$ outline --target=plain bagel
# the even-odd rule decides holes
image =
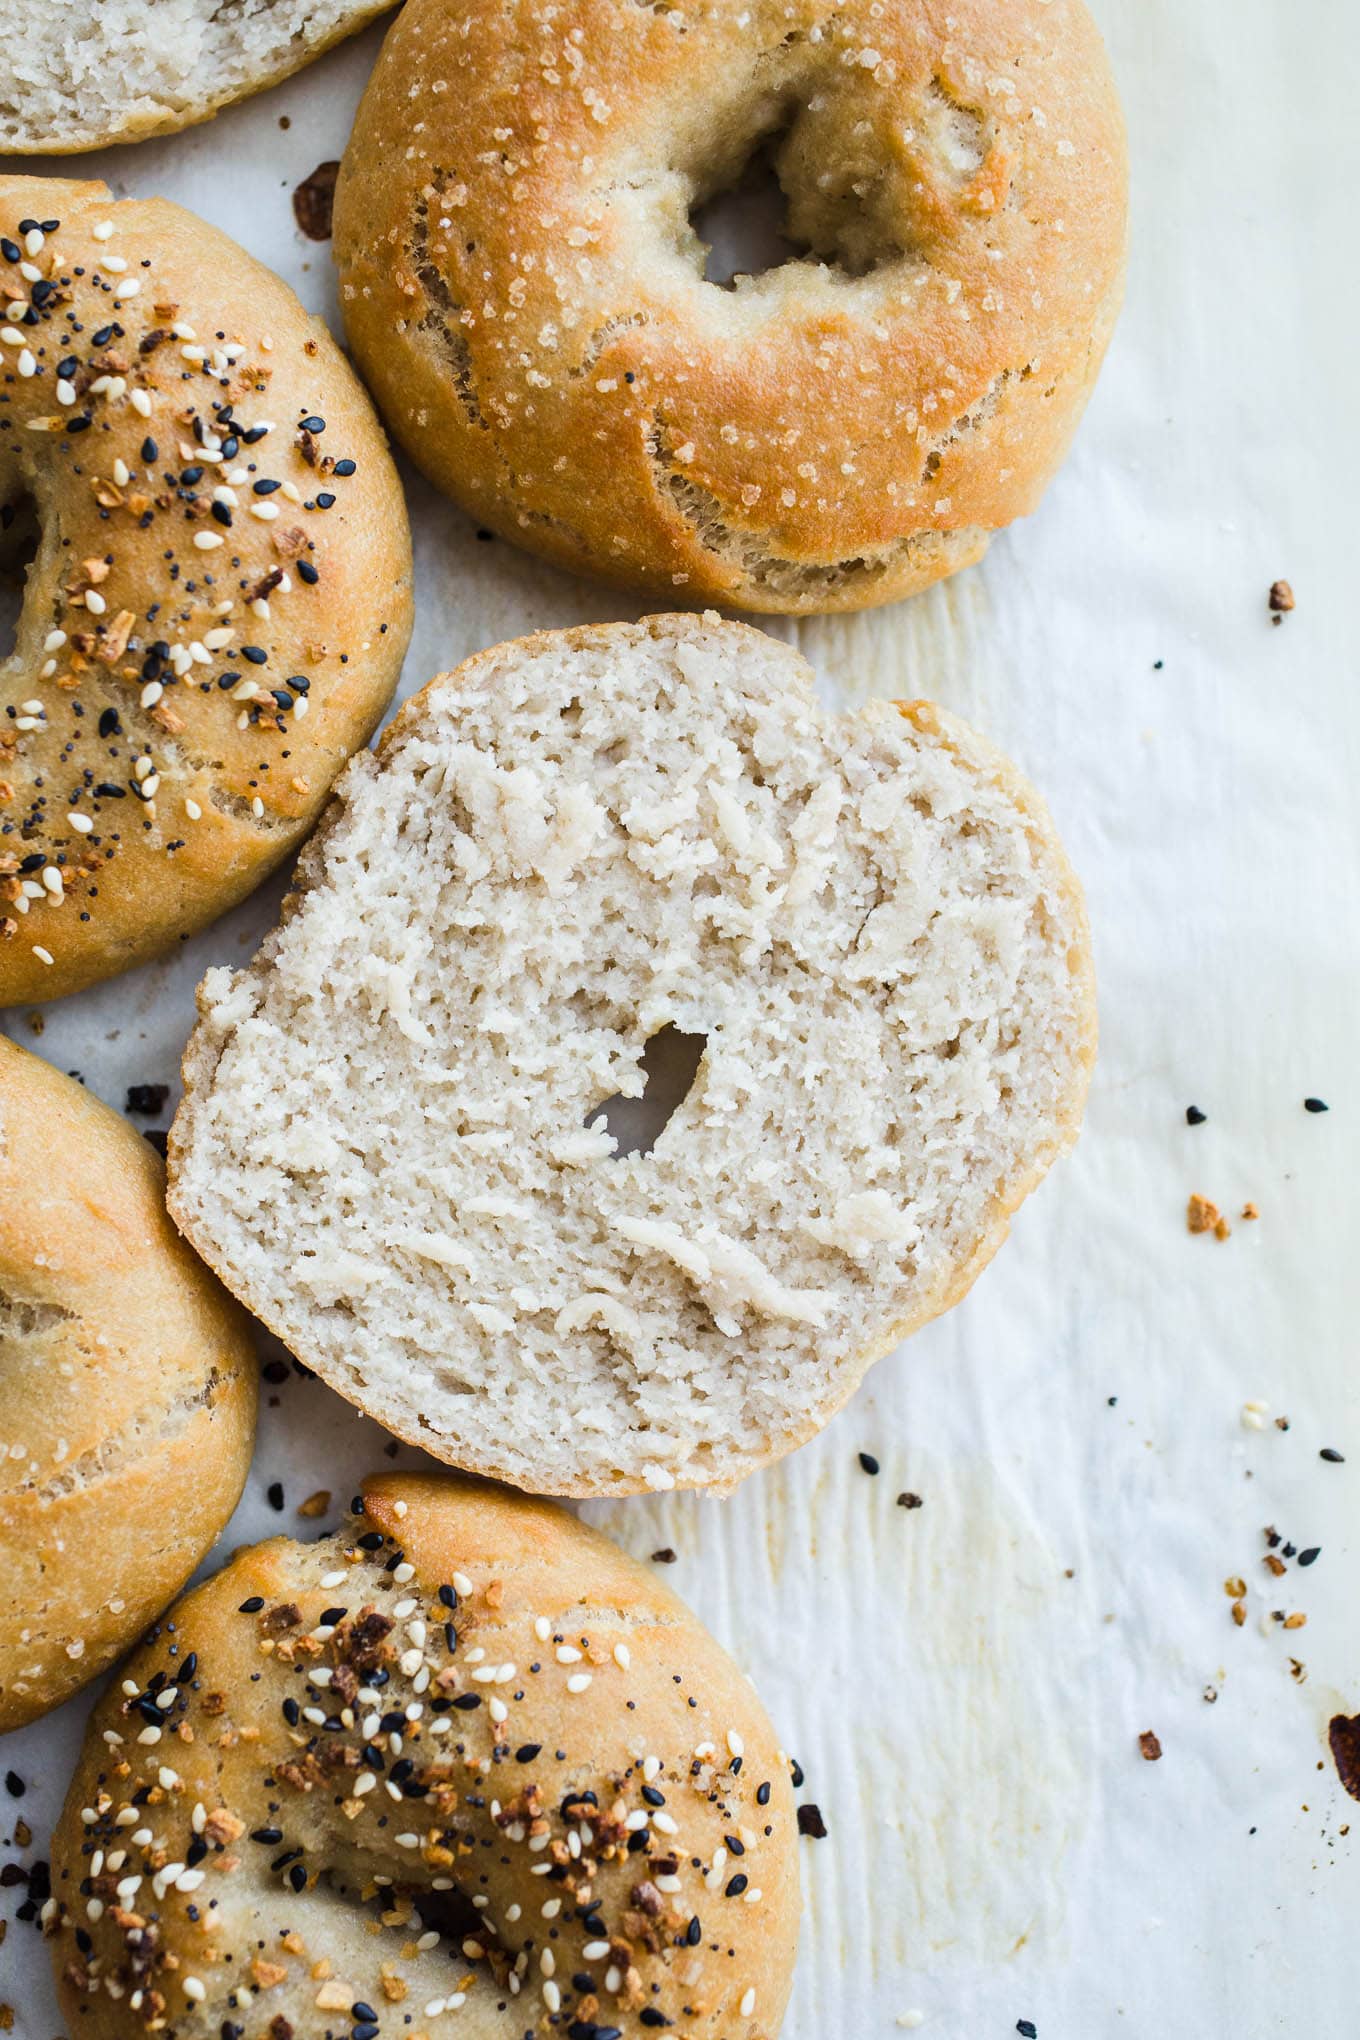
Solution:
[[[77,1083],[0,1036],[0,1734],[57,1706],[125,1650],[184,1583],[230,1516],[247,1475],[254,1431],[257,1379],[254,1349],[244,1317],[183,1243],[165,1215],[162,1166],[146,1140]]]
[[[401,489],[370,404],[331,338],[278,278],[197,217],[161,200],[113,203],[104,185],[0,176],[0,496],[11,545],[35,523],[38,535],[13,654],[0,667],[0,1005],[65,994],[159,952],[240,901],[308,830],[342,764],[369,737],[394,687],[411,626],[410,543]]]
[[[1098,370],[1122,291],[1126,180],[1122,124],[1104,50],[1082,0],[857,0],[831,9],[821,0],[689,0],[677,5],[409,0],[386,40],[344,158],[334,215],[343,307],[355,353],[392,429],[427,474],[483,522],[562,565],[682,600],[705,598],[770,612],[851,609],[897,599],[979,558],[992,532],[1033,509],[1062,456]],[[694,211],[771,148],[795,260],[725,289],[707,280]]]
[[[797,1845],[789,1770],[751,1686],[682,1603],[604,1537],[551,1506],[460,1481],[391,1475],[366,1484],[359,1518],[311,1546],[280,1538],[243,1552],[159,1625],[96,1711],[52,1846],[52,1896],[44,1915],[70,2031],[103,2040],[161,2031],[176,2040],[324,2040],[563,2035],[639,2040],[665,2028],[704,2040],[769,2040],[778,2030],[791,1981],[798,1913]]]

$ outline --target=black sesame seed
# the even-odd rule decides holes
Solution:
[[[254,1595],[245,1600],[239,1606],[238,1612],[245,1614],[252,1614],[264,1609],[264,1597],[259,1595]]]
[[[333,493],[328,491],[323,491],[318,493],[316,500],[317,507],[323,510],[327,510],[334,505],[337,499]]]
[[[521,1746],[516,1752],[516,1761],[522,1764],[526,1764],[535,1760],[541,1752],[541,1744],[532,1743]]]
[[[301,420],[300,430],[320,435],[326,428],[324,419],[315,415],[310,415]]]
[[[762,1783],[758,1788],[756,1794],[757,1804],[764,1808],[769,1803],[771,1792],[771,1786],[768,1781]]]
[[[1344,1464],[1344,1454],[1334,1448],[1322,1448],[1319,1455],[1322,1460],[1334,1464]]]
[[[324,1610],[319,1618],[322,1625],[337,1626],[345,1617],[348,1611],[343,1607],[335,1607]]]
[[[480,1706],[480,1695],[469,1692],[456,1697],[453,1704],[459,1711],[470,1711]]]
[[[267,662],[268,655],[266,650],[258,646],[243,646],[241,655],[252,664],[261,665]]]
[[[858,1457],[858,1462],[861,1468],[867,1475],[876,1476],[880,1470],[880,1464],[877,1458],[866,1452],[859,1452]]]
[[[319,579],[319,573],[317,569],[311,562],[300,559],[297,563],[297,570],[301,579],[309,585],[315,585]]]
[[[1032,2021],[1023,2018],[1017,2021],[1016,2032],[1022,2036],[1022,2040],[1037,2040],[1037,2028]]]
[[[1188,1125],[1195,1126],[1205,1123],[1207,1115],[1201,1109],[1193,1104],[1186,1108],[1185,1118]]]
[[[265,496],[272,494],[280,488],[281,484],[279,480],[265,478],[256,481],[253,486],[253,492],[258,495]]]
[[[664,1806],[666,1802],[663,1794],[654,1787],[645,1784],[642,1788],[642,1798],[648,1806],[655,1808]]]
[[[169,1086],[164,1084],[138,1084],[127,1087],[125,1111],[142,1116],[155,1117],[163,1110],[169,1095]]]
[[[336,476],[348,478],[356,472],[357,464],[353,459],[346,458],[336,462],[333,471]]]
[[[800,1789],[805,1781],[805,1774],[801,1765],[794,1759],[791,1763],[791,1781],[795,1789]]]
[[[667,2018],[657,2008],[650,2006],[645,2006],[639,2014],[639,2020],[642,2025],[653,2028],[670,2027],[673,2022]]]
[[[251,1831],[250,1839],[258,1843],[271,1846],[276,1845],[282,1838],[282,1830],[276,1827],[268,1826],[263,1826]]]
[[[1325,1101],[1317,1097],[1307,1097],[1304,1101],[1304,1109],[1311,1114],[1325,1113],[1330,1109]]]
[[[379,1550],[385,1541],[384,1534],[376,1530],[365,1534],[358,1539],[359,1548],[371,1552]]]
[[[302,1863],[296,1863],[290,1869],[288,1875],[290,1884],[294,1892],[299,1893],[305,1889],[307,1882],[307,1873],[305,1867]]]
[[[262,426],[256,426],[247,429],[240,435],[246,444],[253,445],[266,436],[266,428]]]
[[[203,467],[199,465],[191,465],[182,471],[180,478],[182,484],[189,487],[196,485],[202,478],[204,471]]]
[[[157,442],[152,438],[148,436],[142,443],[140,451],[142,461],[149,466],[154,464],[158,458],[158,449]]]
[[[230,506],[223,502],[214,501],[211,506],[211,513],[214,519],[226,527],[230,527],[233,521]]]
[[[118,712],[115,708],[110,707],[103,710],[100,715],[98,725],[98,732],[101,737],[106,737],[121,732],[121,725]]]
[[[459,1603],[458,1596],[454,1588],[447,1584],[442,1584],[438,1590],[438,1598],[441,1604],[453,1611],[457,1610]]]
[[[20,1798],[24,1796],[26,1789],[25,1781],[20,1777],[18,1773],[11,1769],[7,1771],[5,1779],[6,1789],[13,1798]]]
[[[1307,1567],[1315,1563],[1320,1555],[1320,1547],[1310,1547],[1301,1551],[1298,1555],[1298,1562],[1300,1566]]]
[[[283,1702],[282,1709],[284,1715],[290,1726],[297,1726],[300,1718],[300,1709],[297,1700],[292,1696],[287,1696]]]
[[[371,2006],[363,2001],[355,2001],[350,2008],[350,2017],[356,2021],[372,2023],[377,2021],[378,2016]]]
[[[126,789],[108,782],[103,782],[96,785],[94,790],[97,797],[121,799],[126,798]]]
[[[730,1879],[725,1887],[725,1896],[731,1898],[740,1896],[747,1888],[749,1881],[748,1877],[743,1873],[738,1873]]]
[[[98,329],[92,336],[92,345],[101,348],[107,346],[114,336],[114,327],[110,325]]]
[[[22,251],[16,243],[6,237],[0,240],[0,254],[4,255],[4,259],[12,263],[17,263],[22,260]]]
[[[685,1936],[686,1943],[691,1946],[697,1946],[702,1938],[702,1927],[698,1915],[692,1917],[688,1924]]]
[[[269,1484],[267,1491],[267,1499],[271,1507],[280,1512],[284,1506],[284,1489],[282,1483],[277,1481]]]

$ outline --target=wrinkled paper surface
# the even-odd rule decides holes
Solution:
[[[1100,962],[1103,1044],[1084,1140],[1019,1216],[1011,1241],[965,1303],[883,1364],[822,1438],[722,1502],[678,1495],[591,1508],[637,1554],[675,1547],[670,1577],[755,1678],[829,1831],[802,1844],[807,1910],[788,2040],[867,2040],[917,2011],[940,2040],[999,2040],[1027,2018],[1043,2040],[1314,2040],[1355,2032],[1360,1809],[1342,1793],[1326,1747],[1329,1717],[1360,1712],[1360,1598],[1354,1589],[1360,1486],[1355,1044],[1360,933],[1354,531],[1357,431],[1353,80],[1360,65],[1360,21],[1338,0],[1290,10],[1270,0],[1098,0],[1128,109],[1134,162],[1134,245],[1127,312],[1072,458],[1037,516],[996,543],[987,563],[906,606],[783,627],[816,664],[828,702],[929,693],[986,730],[1045,790],[1088,891]],[[295,231],[291,189],[342,145],[378,40],[371,32],[271,93],[181,136],[45,169],[106,176],[119,194],[165,192],[232,232],[335,321],[329,253]],[[638,610],[475,534],[461,515],[412,478],[420,611],[402,692],[505,635]],[[128,1084],[172,1078],[204,966],[243,960],[274,916],[277,884],[164,963],[48,1010],[41,1036],[21,1010],[0,1025],[119,1106]],[[382,1454],[382,1434],[317,1383],[267,1390],[252,1485],[219,1550],[298,1523],[295,1505],[322,1486],[340,1502]],[[29,1789],[21,1804],[0,1793],[0,1838],[22,1812],[42,1855],[87,1708],[82,1700],[0,1746]],[[38,1934],[14,1922],[0,1949],[0,1990],[26,2040],[61,2031]],[[1235,1221],[1227,1242],[1186,1232],[1188,1193],[1212,1196]],[[1263,1567],[1265,1525],[1321,1559],[1276,1581]],[[1283,575],[1298,609],[1272,629],[1265,594]],[[1223,1581],[1248,1580],[1249,1619],[1234,1628]],[[1268,1402],[1264,1430],[1243,1426],[1245,1401]],[[1285,1633],[1270,1610],[1307,1612],[1307,1627]],[[1164,1756],[1145,1762],[1137,1738],[1151,1729]]]

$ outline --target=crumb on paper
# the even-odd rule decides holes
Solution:
[[[1226,1230],[1220,1231],[1226,1224],[1216,1204],[1211,1200],[1198,1193],[1192,1193],[1187,1202],[1186,1218],[1188,1231],[1194,1235],[1212,1232],[1219,1238],[1227,1237]]]
[[[1360,1715],[1348,1717],[1339,1714],[1331,1718],[1328,1733],[1329,1745],[1338,1776],[1344,1790],[1352,1797],[1360,1800]]]
[[[1144,1759],[1149,1762],[1159,1761],[1163,1754],[1160,1740],[1154,1732],[1149,1730],[1141,1733],[1138,1739],[1140,1751]]]
[[[317,1518],[325,1514],[331,1503],[331,1490],[320,1489],[314,1492],[298,1505],[297,1515],[307,1518]]]
[[[331,238],[334,195],[339,168],[339,160],[327,160],[319,164],[295,189],[292,195],[294,217],[301,232],[313,241],[323,242]]]
[[[1268,597],[1268,607],[1271,613],[1273,622],[1277,625],[1281,622],[1284,614],[1293,611],[1296,605],[1293,591],[1289,582],[1284,579],[1277,579],[1271,586]]]
[[[1243,1221],[1250,1222],[1259,1219],[1259,1208],[1253,1200],[1248,1200],[1242,1207],[1240,1216]]]

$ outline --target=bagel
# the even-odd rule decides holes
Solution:
[[[800,656],[749,627],[687,616],[545,634],[477,656],[403,706],[376,754],[356,758],[303,861],[281,925],[246,970],[206,975],[169,1148],[174,1220],[233,1291],[340,1394],[443,1460],[542,1492],[589,1494],[732,1483],[819,1429],[883,1352],[962,1295],[1005,1235],[1010,1214],[1077,1132],[1095,1043],[1089,936],[1079,890],[1042,803],[997,752],[931,705],[876,702],[851,718],[822,715]],[[624,1100],[674,1081],[676,1106],[651,1148],[617,1153]]]
[[[0,1734],[57,1706],[120,1655],[181,1587],[229,1518],[245,1482],[252,1446],[258,1385],[254,1351],[244,1316],[184,1245],[164,1213],[162,1164],[146,1141],[78,1084],[0,1035]]]
[[[0,154],[69,154],[177,130],[209,118],[223,107],[284,79],[385,10],[391,0],[242,0],[228,7],[215,0],[45,0],[0,0],[0,33],[7,56],[8,79],[0,88]]]
[[[13,654],[0,665],[0,1005],[59,996],[141,961],[207,924],[251,891],[308,830],[340,765],[370,736],[394,688],[411,626],[410,544],[401,490],[371,407],[335,344],[280,280],[196,216],[160,200],[113,203],[104,185],[0,176],[0,393],[0,494],[12,537],[30,516],[39,531]]]
[[[632,2040],[666,2028],[704,2040],[772,2040],[788,1995],[797,1931],[797,1847],[789,1769],[750,1685],[683,1604],[605,1538],[551,1506],[445,1478],[391,1476],[366,1484],[361,1519],[310,1546],[279,1538],[242,1552],[165,1618],[96,1710],[52,1845],[52,1895],[44,1914],[69,2031],[104,2040],[162,2031],[175,2040],[379,2040],[379,2036]]]
[[[1081,0],[853,0],[831,9],[818,0],[686,0],[648,6],[625,0],[483,0],[408,0],[384,44],[343,159],[334,214],[343,314],[355,354],[392,431],[427,474],[483,523],[559,564],[662,595],[786,613],[866,607],[912,593],[980,557],[992,532],[1033,509],[1063,454],[1097,373],[1122,293],[1127,175],[1121,117],[1102,44]],[[761,148],[772,149],[797,259],[726,289],[704,279],[705,246],[690,216]]]

